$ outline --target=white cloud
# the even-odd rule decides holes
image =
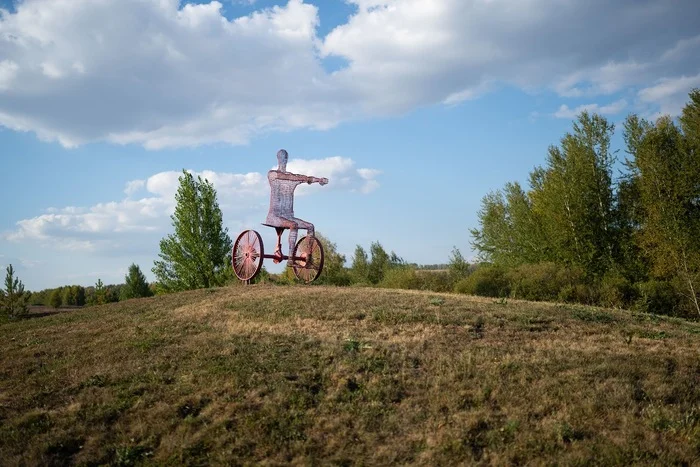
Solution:
[[[640,102],[655,104],[659,110],[655,116],[666,114],[674,116],[679,115],[683,107],[687,102],[687,97],[690,90],[700,87],[700,73],[693,76],[683,76],[676,78],[663,78],[653,85],[640,90],[638,94]]]
[[[322,54],[344,57],[351,64],[333,76],[345,86],[363,96],[361,102],[373,113],[391,113],[437,102],[451,103],[473,98],[500,84],[514,85],[526,90],[549,88],[568,97],[605,95],[667,75],[679,74],[686,67],[698,69],[698,44],[686,38],[697,35],[697,25],[688,16],[689,12],[700,13],[700,4],[690,0],[680,3],[620,1],[557,2],[542,0],[511,1],[503,0],[441,0],[437,1],[407,0],[354,1],[359,11],[347,23],[334,29],[324,40]],[[686,60],[672,62],[661,56],[670,49],[678,49]],[[670,35],[665,23],[675,25]],[[649,37],[654,37],[654,43],[649,45]]]
[[[101,203],[88,207],[71,206],[60,208],[50,208],[42,215],[18,221],[16,229],[3,235],[5,239],[16,242],[30,242],[59,249],[80,252],[110,251],[113,255],[121,251],[143,248],[150,250],[162,236],[171,230],[170,216],[175,210],[175,197],[182,172],[167,171],[157,173],[144,180],[134,180],[126,183],[126,198],[119,201]],[[211,182],[215,187],[219,204],[229,225],[242,226],[252,214],[263,215],[269,193],[269,186],[265,174],[255,172],[240,174],[204,170],[193,174]],[[381,174],[377,169],[356,169],[354,160],[337,156],[316,160],[290,159],[287,170],[310,175],[330,178],[329,184],[323,188],[368,193],[380,185],[376,178]],[[141,199],[130,199],[142,187],[149,193]],[[299,194],[309,194],[315,191],[311,186],[301,185]]]
[[[19,67],[15,62],[8,60],[2,60],[0,63],[0,91],[4,91],[9,89],[17,73]]]
[[[310,186],[301,185],[297,190],[302,195],[313,191],[332,189],[348,189],[352,191],[359,191],[366,194],[377,188],[379,184],[376,179],[382,172],[374,169],[355,168],[355,163],[352,159],[336,156],[323,159],[310,160],[296,159],[290,159],[287,166],[287,171],[318,177],[324,177],[330,180],[329,184],[322,188],[315,184]]]
[[[135,193],[142,189],[145,185],[146,181],[144,180],[134,180],[126,183],[124,193],[128,196],[130,196]]]
[[[559,109],[554,114],[555,117],[560,118],[572,119],[579,115],[581,112],[598,113],[604,115],[616,115],[623,111],[628,105],[626,100],[622,99],[600,107],[598,104],[586,104],[578,106],[573,109],[570,108],[566,105],[561,105]]]
[[[262,132],[329,128],[350,119],[402,113],[425,105],[462,103],[504,85],[530,90],[550,89],[566,97],[610,95],[632,86],[641,87],[698,73],[700,49],[696,20],[700,7],[696,0],[663,1],[609,0],[578,1],[526,0],[515,2],[504,0],[354,0],[358,11],[324,37],[318,37],[319,16],[317,6],[297,0],[230,20],[224,17],[221,3],[183,4],[178,0],[72,0],[25,0],[16,4],[16,12],[0,14],[0,125],[19,131],[34,131],[42,140],[55,140],[69,148],[92,140],[141,145],[153,149],[221,142],[241,145]],[[325,57],[344,58],[348,66],[329,74],[322,65]],[[319,8],[331,8],[318,1]]]

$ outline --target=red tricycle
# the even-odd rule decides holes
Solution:
[[[282,254],[281,239],[283,233],[287,228],[265,224],[261,224],[275,229],[277,234],[277,243],[274,255],[264,254],[264,247],[262,238],[256,230],[245,230],[236,238],[232,252],[232,267],[237,277],[242,281],[248,284],[255,278],[262,268],[263,258],[272,259],[275,264],[285,260],[289,260],[290,256]],[[317,279],[322,271],[324,263],[324,251],[321,243],[315,236],[306,235],[297,242],[291,255],[292,262],[291,266],[296,277],[305,283],[310,283]]]

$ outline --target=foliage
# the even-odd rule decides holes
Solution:
[[[628,162],[635,176],[635,181],[638,187],[644,220],[639,232],[639,240],[651,263],[654,275],[659,278],[674,276],[684,285],[678,290],[700,316],[700,242],[700,166],[700,91],[696,90],[690,94],[691,101],[683,110],[680,129],[669,117],[662,117],[653,125],[629,118],[626,125],[627,131],[635,134],[629,151],[635,157]]]
[[[49,297],[48,304],[48,305],[54,308],[58,308],[61,307],[62,303],[62,295],[63,295],[60,288],[53,289]]]
[[[379,286],[384,288],[405,289],[419,289],[421,284],[420,278],[418,276],[415,269],[410,267],[395,267],[387,270],[382,280],[379,284]]]
[[[651,280],[637,284],[639,297],[634,307],[639,311],[662,315],[677,316],[680,312],[680,303],[679,296],[673,286],[666,281]]]
[[[437,292],[452,292],[456,283],[451,274],[446,271],[427,271],[417,270],[416,275],[419,284],[417,288],[421,290],[427,290]]]
[[[456,282],[468,276],[470,272],[470,267],[469,263],[465,260],[461,253],[459,249],[455,246],[452,250],[451,254],[449,258],[448,269],[450,277],[454,282]]]
[[[511,297],[520,299],[542,301],[553,301],[557,300],[562,289],[576,286],[583,283],[583,271],[578,268],[569,268],[549,262],[534,264],[524,264],[507,272],[506,277],[508,281]]]
[[[27,313],[28,309],[29,292],[25,292],[23,283],[18,278],[14,276],[15,272],[11,263],[6,269],[6,275],[4,285],[4,289],[0,289],[0,314],[4,315],[10,318],[16,318],[21,317]]]
[[[612,184],[612,169],[615,159],[610,150],[610,138],[615,128],[605,118],[583,112],[573,126],[573,131],[562,138],[560,147],[550,146],[545,167],[537,167],[530,175],[530,192],[525,192],[518,183],[508,183],[503,190],[491,193],[483,199],[479,217],[480,228],[472,230],[473,244],[482,258],[502,266],[511,267],[526,263],[555,262],[579,266],[590,276],[602,275],[615,261],[615,247],[618,234],[615,206],[614,188]]]
[[[146,279],[139,266],[132,263],[129,268],[126,276],[125,277],[125,283],[120,292],[119,300],[125,300],[133,298],[139,298],[152,296],[153,294]]]
[[[87,305],[102,305],[104,304],[118,301],[119,292],[114,290],[114,286],[105,286],[101,279],[98,278],[97,282],[93,288],[88,289],[87,294]]]
[[[337,252],[337,245],[318,232],[315,232],[315,237],[321,242],[324,252],[324,264],[322,274],[315,283],[342,286],[350,285],[351,281],[351,274],[345,267],[345,256]]]
[[[370,252],[371,258],[368,267],[367,278],[371,284],[378,284],[383,278],[386,271],[390,266],[390,257],[379,242],[375,241],[370,245]]]
[[[616,180],[613,175],[616,158],[610,142],[615,127],[601,116],[582,112],[573,124],[573,130],[562,138],[559,146],[550,146],[544,166],[535,168],[529,175],[529,186],[525,189],[515,182],[484,196],[478,216],[479,227],[471,231],[474,247],[482,259],[511,271],[512,293],[516,296],[557,298],[620,307],[634,304],[661,313],[685,313],[691,310],[700,317],[700,218],[700,90],[694,90],[677,123],[668,117],[661,117],[654,124],[631,114],[625,122],[623,135],[628,155],[623,164],[624,169]],[[550,283],[546,276],[517,277],[520,266],[552,263],[560,267],[584,271],[584,280],[569,284]],[[475,279],[471,282],[461,281],[460,288],[479,282]],[[678,294],[678,304],[669,298],[672,293]],[[541,266],[536,266],[535,272],[545,274]],[[524,294],[523,286],[531,290]]]
[[[612,308],[626,308],[633,304],[637,298],[638,292],[629,279],[625,277],[617,271],[611,271],[604,276],[599,285],[599,297],[597,301],[601,306]]]
[[[368,276],[369,266],[369,260],[366,252],[361,245],[357,245],[353,255],[350,273],[353,283],[358,283],[360,284],[369,282]]]
[[[161,240],[159,257],[162,259],[154,263],[153,271],[162,289],[168,292],[200,288],[206,288],[223,285],[232,273],[230,270],[232,242],[228,234],[228,229],[223,228],[222,215],[216,199],[216,192],[212,184],[183,170],[183,174],[179,179],[180,184],[177,192],[175,213],[171,217],[174,229],[174,233]]]
[[[455,286],[455,292],[473,295],[478,295],[490,297],[507,297],[510,293],[510,285],[506,275],[507,270],[501,266],[488,264],[484,264],[479,267],[467,277],[459,281]]]

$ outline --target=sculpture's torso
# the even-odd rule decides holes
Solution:
[[[268,223],[274,223],[275,219],[279,217],[289,219],[294,218],[294,211],[293,207],[294,197],[294,189],[302,182],[281,179],[277,177],[278,171],[273,171],[268,172],[268,178],[271,189],[270,205],[267,219]]]

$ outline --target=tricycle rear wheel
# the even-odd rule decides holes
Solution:
[[[248,282],[252,281],[260,271],[262,266],[264,251],[264,247],[262,239],[259,233],[253,230],[246,230],[239,235],[234,244],[232,251],[232,266],[235,274],[241,281]]]

